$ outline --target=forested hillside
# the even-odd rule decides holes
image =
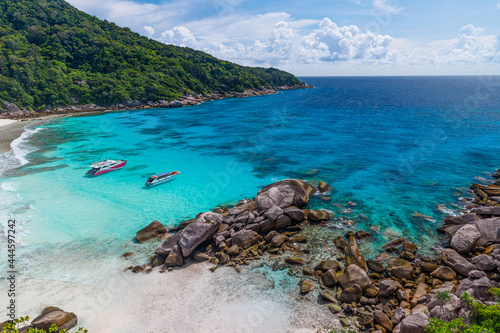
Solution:
[[[204,93],[233,91],[240,92],[245,89],[300,84],[299,80],[291,74],[275,69],[245,67],[217,59],[203,52],[188,48],[162,44],[109,22],[100,20],[76,9],[62,0],[0,0],[0,103],[6,101],[14,103],[23,108],[43,109],[47,106],[59,106],[94,103],[101,105],[110,105],[131,100],[147,101],[170,100],[180,97],[186,92]]]

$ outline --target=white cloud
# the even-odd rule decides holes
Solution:
[[[399,0],[374,0],[373,4],[375,8],[380,9],[378,10],[386,11],[392,14],[397,14],[401,13],[403,9],[400,4]]]
[[[483,33],[485,29],[480,27],[475,27],[474,25],[470,24],[468,24],[460,29],[460,33],[461,32],[465,35],[479,36],[479,35]]]
[[[155,30],[153,27],[146,25],[142,28],[148,33],[149,38],[150,37],[154,36]]]
[[[189,29],[183,26],[179,26],[169,30],[167,30],[161,33],[162,39],[167,43],[173,44],[181,46],[188,46],[196,48],[200,45],[200,42],[196,40],[196,39]]]
[[[500,3],[496,3],[497,10],[498,9],[500,9]]]

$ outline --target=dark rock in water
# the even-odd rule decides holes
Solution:
[[[366,239],[373,238],[373,235],[365,231],[359,230],[357,231],[356,232],[356,238],[360,240],[364,240]]]
[[[346,265],[348,266],[353,264],[357,265],[361,268],[367,273],[368,269],[364,258],[359,251],[357,242],[355,237],[354,236],[350,236],[347,244],[346,251]]]
[[[204,242],[216,232],[222,222],[222,215],[211,212],[205,212],[197,215],[194,221],[181,231],[181,235],[178,243],[183,257],[186,257],[194,251],[198,245]]]
[[[481,236],[481,234],[475,226],[471,224],[468,224],[459,229],[453,236],[450,243],[453,248],[459,253],[463,254],[469,252],[472,248],[476,242]],[[496,239],[496,234],[495,237]]]
[[[407,240],[404,238],[399,238],[394,240],[393,240],[386,243],[382,246],[383,249],[392,247],[397,246],[405,242]]]
[[[180,223],[177,227],[171,228],[168,230],[171,232],[175,232],[179,231],[183,229],[192,222],[194,221],[194,219],[190,219]]]
[[[337,279],[336,272],[334,269],[330,269],[321,276],[322,283],[327,287],[333,287],[337,283]]]
[[[242,248],[246,249],[258,242],[259,238],[259,236],[256,232],[249,230],[241,230],[234,234],[232,238],[232,244]]]
[[[172,248],[172,249],[167,257],[165,261],[165,266],[167,267],[180,266],[183,264],[183,256],[182,256],[180,247],[177,245]]]
[[[307,216],[309,220],[314,221],[326,221],[334,217],[333,213],[325,210],[310,210]]]
[[[286,263],[294,265],[303,265],[304,263],[304,259],[296,257],[292,257],[290,258],[286,258],[285,261]]]
[[[312,275],[310,276],[314,275],[314,273],[311,268],[306,266],[306,267],[303,268],[303,274],[308,275]]]
[[[386,314],[381,311],[377,310],[376,309],[373,313],[376,324],[377,323],[385,329],[386,331],[391,332],[393,329],[393,325],[391,321],[386,315]]]
[[[433,277],[441,280],[450,281],[456,279],[456,274],[454,270],[449,267],[445,266],[441,266],[429,274]]]
[[[343,273],[338,276],[338,280],[341,285],[343,289],[350,287],[354,284],[356,284],[361,287],[362,290],[366,289],[370,283],[370,280],[366,272],[357,265],[351,264],[345,269]]]
[[[333,188],[330,185],[325,182],[321,181],[320,181],[318,185],[318,190],[320,193],[324,193],[329,191]]]
[[[353,286],[347,288],[343,290],[338,298],[340,302],[347,303],[358,303],[362,296],[362,290],[360,286],[356,284],[351,285]]]
[[[311,196],[316,192],[316,188],[304,181],[296,179],[288,179],[286,180],[280,181],[266,186],[258,192],[259,195],[269,190],[269,189],[284,185],[289,185],[292,189],[294,194],[292,203],[287,206],[293,205],[300,208],[306,206]],[[268,207],[269,209],[272,205]]]
[[[345,250],[347,246],[347,242],[345,240],[342,236],[337,236],[333,241],[333,242],[336,247],[340,252],[345,253]]]
[[[372,271],[378,273],[383,273],[384,271],[384,266],[380,263],[374,260],[366,260],[367,267]]]
[[[410,242],[406,241],[403,245],[403,250],[412,254],[415,255],[416,251],[417,253],[418,247],[416,245]]]
[[[142,243],[152,239],[156,238],[157,235],[167,232],[166,228],[159,222],[155,220],[155,221],[152,222],[147,226],[136,233],[136,238],[138,242]]]
[[[386,268],[386,272],[389,273],[390,273],[392,268],[394,267],[401,266],[406,266],[410,267],[411,265],[408,261],[401,258],[391,258],[388,263]]]
[[[128,259],[134,255],[134,253],[132,252],[127,252],[123,254],[122,257],[125,257],[123,258]]]
[[[303,281],[301,287],[301,293],[306,294],[310,292],[314,287],[314,282],[310,281],[312,280],[305,280]]]
[[[291,220],[291,221],[295,223],[299,223],[303,221],[305,217],[304,211],[296,207],[291,206],[293,207],[288,207],[284,209],[283,210],[284,214],[288,216]]]
[[[307,243],[307,237],[305,236],[300,235],[298,236],[293,237],[290,241],[293,243]]]
[[[181,236],[181,235],[180,231],[178,233],[172,236],[167,238],[155,251],[155,254],[163,255],[168,256],[168,255],[174,246],[176,246]]]
[[[395,293],[398,289],[398,287],[395,281],[391,279],[386,279],[388,280],[384,280],[379,283],[379,295],[382,297],[387,298]]]
[[[161,255],[156,255],[151,259],[150,264],[150,265],[152,268],[163,265],[165,262],[166,257]]]
[[[452,268],[456,272],[461,275],[466,277],[471,270],[476,270],[476,267],[464,258],[453,249],[445,249],[442,255],[444,263],[448,266]]]
[[[70,312],[66,312],[56,308],[53,309],[55,310],[47,311],[44,310],[44,313],[36,318],[30,323],[34,328],[46,330],[48,332],[51,326],[54,324],[58,327],[59,330],[68,330],[76,326],[77,322],[77,317],[74,313]]]

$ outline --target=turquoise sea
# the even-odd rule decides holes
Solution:
[[[25,278],[41,278],[90,285],[107,277],[101,270],[127,265],[117,259],[125,251],[143,252],[145,259],[152,252],[131,241],[137,231],[156,219],[169,227],[219,205],[253,197],[261,186],[286,178],[301,178],[313,183],[324,180],[335,188],[331,194],[313,197],[310,207],[334,210],[336,218],[317,232],[328,234],[325,247],[333,235],[359,229],[370,231],[377,240],[363,245],[368,257],[375,257],[381,243],[402,234],[428,251],[443,242],[434,231],[446,214],[457,213],[462,207],[459,198],[468,196],[468,188],[472,182],[482,181],[500,166],[500,77],[341,77],[329,78],[301,77],[315,89],[285,91],[261,97],[212,101],[191,107],[113,112],[96,115],[62,117],[31,129],[29,124],[22,136],[12,143],[13,150],[0,157],[0,219],[4,235],[0,240],[0,248],[5,248],[7,219],[13,218],[17,220],[18,266]],[[83,176],[92,162],[100,158],[128,159],[125,169],[93,178]],[[175,170],[182,172],[171,182],[147,189],[143,183],[150,175]],[[349,201],[356,203],[351,212],[345,210]],[[424,218],[416,216],[415,212],[428,216]]]

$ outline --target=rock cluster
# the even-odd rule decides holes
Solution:
[[[317,189],[305,181],[294,179],[287,179],[266,186],[260,190],[254,200],[244,200],[231,209],[226,208],[219,208],[211,212],[200,213],[193,219],[181,224],[177,229],[177,233],[165,239],[161,245],[155,250],[155,255],[147,265],[127,267],[134,272],[150,271],[157,266],[162,266],[162,270],[170,270],[176,266],[182,266],[186,260],[209,261],[215,265],[212,270],[222,265],[230,266],[245,265],[267,253],[274,254],[289,252],[293,254],[284,261],[290,265],[303,265],[304,261],[300,256],[304,253],[300,245],[308,241],[305,236],[297,235],[303,229],[298,224],[317,223],[331,219],[334,213],[328,211],[319,211],[303,209]],[[137,239],[151,239],[164,230],[154,222],[137,233]],[[312,289],[312,285],[308,284],[303,290]],[[354,260],[358,260],[359,256],[353,256]]]

